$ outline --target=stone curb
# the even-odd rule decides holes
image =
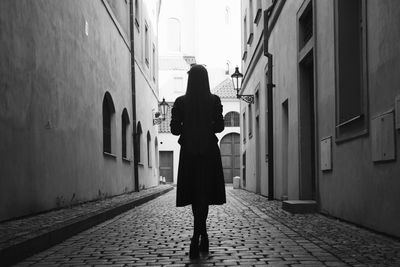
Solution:
[[[65,224],[55,229],[50,229],[49,231],[32,238],[10,246],[0,251],[0,266],[9,266],[51,247],[83,231],[112,218],[135,207],[145,203],[162,195],[172,190],[175,187],[171,187],[149,194],[127,202],[121,205],[109,208],[92,213],[68,224]]]

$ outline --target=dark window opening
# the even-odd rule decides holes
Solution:
[[[115,112],[115,110],[113,102],[111,96],[107,91],[104,97],[102,106],[103,126],[103,151],[107,153],[111,153],[112,151],[112,118]]]
[[[129,123],[130,123],[129,120],[128,111],[127,113],[126,107],[123,111],[121,121],[122,119],[122,130],[121,128],[122,134],[122,156],[123,158],[127,158],[127,134]]]
[[[147,133],[147,157],[148,167],[151,167],[152,165],[151,147],[151,136],[149,130]]]
[[[311,0],[309,4],[310,5],[308,5],[299,19],[299,45],[300,49],[303,48],[312,37],[313,35],[313,18]]]
[[[366,103],[365,99],[366,95],[366,78],[364,74],[364,67],[366,60],[364,45],[365,43],[365,28],[366,23],[363,19],[363,0],[348,1],[344,0],[336,0],[336,17],[337,21],[336,28],[336,77],[337,81],[336,96],[337,100],[336,103],[336,122],[337,136],[345,138],[350,137],[360,131],[366,132],[367,128],[365,115],[367,111]]]
[[[136,144],[137,154],[136,152],[137,157],[136,161],[139,162],[141,162],[141,146],[142,130],[141,124],[139,121],[137,125],[136,138]]]

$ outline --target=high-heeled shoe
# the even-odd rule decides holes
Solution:
[[[190,249],[189,253],[189,257],[190,259],[194,259],[199,258],[199,240],[195,238],[191,238]]]
[[[203,252],[208,253],[209,251],[209,240],[207,235],[203,236],[201,236],[200,246],[199,248],[201,252]]]

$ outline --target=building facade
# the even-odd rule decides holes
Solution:
[[[399,236],[400,210],[397,204],[400,200],[400,165],[397,158],[399,148],[399,78],[396,71],[400,63],[400,53],[396,47],[399,42],[399,25],[396,21],[400,13],[400,4],[395,1],[345,0],[325,1],[300,0],[296,1],[254,1],[242,0],[242,68],[244,76],[241,93],[254,94],[257,100],[257,86],[260,82],[260,99],[261,143],[260,155],[254,148],[258,142],[250,133],[257,132],[257,103],[241,107],[242,129],[242,152],[247,160],[243,163],[246,175],[245,188],[280,200],[316,200],[319,211],[390,235]],[[275,86],[272,90],[273,135],[268,135],[267,105],[267,84],[272,81]],[[273,177],[268,177],[268,157],[263,157],[268,150],[268,136],[273,138]],[[261,2],[261,21],[266,23],[256,24],[259,2]]]
[[[186,93],[187,73],[192,63],[204,64],[208,72],[211,91],[221,97],[224,115],[227,119],[227,126],[224,132],[217,134],[221,149],[224,153],[223,158],[224,170],[227,182],[232,183],[232,176],[238,176],[240,171],[239,158],[239,137],[240,132],[238,116],[239,104],[229,76],[235,64],[241,60],[236,56],[241,49],[238,45],[239,35],[234,33],[240,25],[238,20],[239,4],[236,0],[225,0],[211,3],[214,8],[210,9],[211,0],[170,0],[163,3],[160,15],[160,65],[159,69],[160,85],[160,97],[165,99],[171,108],[176,98]],[[176,183],[179,158],[180,145],[178,143],[178,137],[171,134],[169,126],[171,109],[169,110],[165,120],[161,124],[159,129],[160,153],[160,174],[167,183]],[[209,42],[216,38],[218,42]]]
[[[160,1],[109,1],[105,0],[87,1],[38,1],[6,1],[0,2],[0,84],[0,140],[1,163],[0,168],[0,221],[124,193],[158,184],[158,175],[151,175],[151,170],[141,171],[138,181],[134,174],[134,144],[133,135],[135,127],[134,114],[136,109],[136,120],[141,123],[144,135],[150,133],[152,161],[156,170],[156,145],[157,128],[152,125],[151,109],[157,109],[157,26],[157,12],[149,13],[146,6],[159,6]],[[149,104],[145,107],[133,104],[132,77],[130,4],[136,11],[135,42],[136,99]],[[155,44],[146,55],[146,22],[148,26],[148,41]],[[147,58],[150,64],[147,70],[144,66]]]
[[[138,178],[139,189],[146,188],[158,185],[159,181],[158,133],[158,126],[152,122],[157,111],[158,113],[158,104],[161,100],[159,98],[158,45],[158,23],[161,6],[161,0],[135,0],[135,20],[134,24],[135,42],[134,48],[135,52],[135,80],[136,102],[136,114],[137,118],[136,133],[138,168],[139,180]]]

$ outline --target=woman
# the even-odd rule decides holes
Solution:
[[[218,145],[218,140],[215,133],[224,131],[224,120],[222,114],[222,107],[220,99],[218,96],[211,94],[210,90],[207,70],[201,65],[193,65],[189,72],[186,94],[177,98],[172,109],[171,128],[172,135],[180,135],[178,142],[181,146],[178,173],[176,206],[181,207],[191,204],[194,218],[194,229],[191,241],[189,255],[191,259],[199,257],[199,251],[208,252],[209,246],[206,223],[209,205],[220,205],[226,202],[225,189],[223,173],[220,152]],[[200,246],[199,242],[201,236]]]

